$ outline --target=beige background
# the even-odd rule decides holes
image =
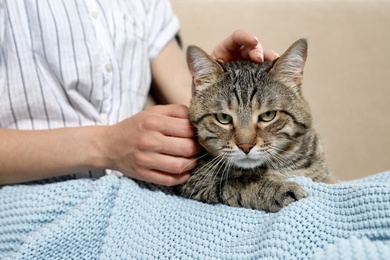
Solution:
[[[236,29],[243,28],[258,36],[264,47],[273,49],[279,53],[283,53],[291,43],[299,38],[306,37],[309,41],[309,55],[305,70],[303,87],[304,93],[311,105],[314,116],[314,124],[322,139],[333,175],[342,180],[354,179],[390,169],[390,5],[390,1],[368,0],[353,1],[339,0],[332,1],[318,0],[188,0],[171,0],[173,7],[181,22],[181,33],[185,44],[195,44],[210,52],[214,46]]]

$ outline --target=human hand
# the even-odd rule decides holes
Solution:
[[[194,129],[188,118],[188,108],[183,105],[168,105],[164,106],[156,106],[141,112],[111,127],[109,135],[110,143],[108,150],[113,166],[112,168],[121,172],[129,177],[158,184],[169,186],[181,184],[188,180],[190,176],[190,170],[194,168],[196,164],[196,160],[195,155],[199,152],[200,148],[198,144],[193,140],[194,133]]]
[[[265,61],[270,61],[275,59],[279,57],[279,56],[275,51],[271,50],[266,50],[264,51],[262,46],[258,39],[254,36],[243,30],[236,30],[227,38],[218,45],[212,52],[211,56],[217,60],[224,62],[232,61],[237,60],[251,60],[255,62],[261,63]]]

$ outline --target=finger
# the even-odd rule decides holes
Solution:
[[[264,52],[264,60],[266,61],[270,61],[274,60],[279,57],[279,54],[272,50],[267,50],[265,51]]]
[[[223,45],[227,51],[235,51],[239,50],[242,46],[253,48],[259,43],[258,39],[254,36],[243,30],[237,30],[224,41],[223,40]]]
[[[166,136],[160,133],[156,133],[147,135],[140,137],[137,141],[137,148],[141,151],[149,153],[154,152],[174,156],[186,157],[190,157],[195,155],[200,152],[201,148],[200,145],[191,138],[181,138],[169,136]]]
[[[166,117],[164,115],[164,117],[160,119],[160,123],[156,128],[155,130],[167,136],[171,136],[185,138],[192,138],[195,134],[195,129],[188,119],[182,119],[178,118]]]
[[[201,146],[196,142],[192,139],[187,138],[167,137],[165,137],[163,141],[162,146],[159,150],[159,152],[165,154],[175,156],[185,157],[188,158],[194,156],[200,152],[201,150]]]
[[[237,54],[243,46],[249,48],[253,48],[259,43],[258,39],[254,36],[242,30],[237,30],[231,35],[227,38],[215,48],[211,55],[214,58],[221,61],[229,61],[237,59]]]
[[[255,62],[260,63],[264,62],[264,58],[263,49],[261,45],[262,44],[258,44],[254,49],[247,49],[248,53],[247,56],[249,57],[246,59],[249,59]]]
[[[169,105],[160,105],[154,106],[146,110],[146,111],[150,112],[164,115],[177,118],[184,118],[184,119],[188,118],[188,107],[184,106],[186,105],[176,104],[171,104]]]
[[[196,166],[196,158],[186,158],[171,156],[163,154],[155,153],[144,153],[142,156],[138,156],[138,161],[140,168],[149,169],[168,173],[175,174],[180,174],[188,171],[192,169]]]
[[[169,105],[165,106],[156,106],[151,108],[145,111],[155,114],[151,119],[144,122],[144,128],[148,130],[157,131],[164,134],[164,135],[188,138],[192,138],[195,134],[195,130],[193,126],[190,122],[188,118],[188,108],[183,105]]]

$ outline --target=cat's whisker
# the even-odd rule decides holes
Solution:
[[[225,166],[226,169],[226,163],[222,163],[227,160],[226,159],[226,157],[229,155],[226,153],[222,153],[222,157],[220,162],[219,165],[218,169],[215,172],[215,176],[218,176],[219,172],[220,172],[222,167]],[[222,172],[223,174],[223,171]]]
[[[216,166],[214,165],[218,165],[221,160],[220,156],[214,157],[211,161],[204,165],[200,168],[198,169],[193,173],[194,175],[198,173],[199,172],[205,172],[207,168],[207,172],[212,174],[212,172],[211,170]],[[202,174],[201,176],[202,178],[206,178],[209,177],[210,174]]]
[[[202,174],[195,184],[190,196],[190,198],[191,198],[196,187],[200,185],[200,183],[207,182],[208,182],[208,178],[210,181],[214,176],[214,180],[216,178],[216,174],[214,174],[214,168],[218,167],[218,165],[223,161],[224,153],[220,154],[204,165],[200,168],[195,171],[194,174],[196,174],[199,172],[205,172],[205,169],[208,168],[207,170],[207,174]]]
[[[207,153],[204,154],[196,158],[183,167],[182,172],[181,170],[180,174],[183,173],[186,168],[194,162],[208,155]]]
[[[215,162],[214,161],[218,160],[222,155],[222,154],[219,155],[215,157],[211,159],[213,160],[211,160],[205,164],[200,168],[199,168],[193,173],[197,173],[198,171],[202,171],[203,169],[207,167],[211,164]],[[205,154],[201,156],[197,159],[200,159],[208,155],[209,154]]]
[[[223,166],[225,166],[226,169],[226,163],[223,163],[228,155],[227,153],[223,153],[221,158],[219,162],[216,164],[215,165],[212,169],[214,172],[212,172],[213,178],[212,183],[216,183],[216,178],[220,175],[220,171]],[[221,182],[224,178],[224,171],[223,171],[221,176],[220,177],[220,186],[221,184]],[[220,187],[220,193],[221,191],[221,186]],[[218,167],[218,169],[214,169]],[[220,194],[219,194],[220,196],[222,195]]]
[[[228,164],[229,159],[228,157],[228,161],[222,165],[221,165],[217,171],[217,173],[218,175],[221,169],[223,165],[224,166],[224,170],[221,173],[221,177],[219,183],[219,197],[222,197],[222,183],[225,179],[226,181],[226,176],[225,176],[227,164]],[[224,158],[225,157],[229,156],[225,153],[224,156],[225,154]]]
[[[272,149],[266,149],[265,151],[269,156],[269,157],[267,161],[269,162],[271,168],[275,169],[279,169],[280,167],[271,160],[275,160],[284,167],[290,168],[289,164],[282,158],[279,152],[284,152],[284,150],[275,146],[271,145],[270,145],[267,147]]]
[[[203,172],[205,168],[210,168],[209,165],[212,165],[213,165],[215,161],[218,161],[220,156],[216,156],[218,157],[215,157],[211,160],[201,167],[196,169],[193,173],[193,175],[195,175],[199,173],[199,172]],[[205,175],[199,175],[202,177],[208,177]],[[207,154],[204,155],[200,157],[203,157],[207,155]],[[210,167],[212,168],[214,166]]]
[[[289,158],[287,158],[282,157],[279,153],[273,153],[272,151],[268,151],[269,154],[271,158],[270,157],[270,161],[273,163],[272,166],[273,167],[276,169],[284,170],[283,169],[283,168],[287,168],[287,170],[292,170],[293,168],[288,160],[284,160]],[[272,159],[276,160],[280,165],[275,165],[274,162],[272,162]],[[292,161],[290,162],[293,164],[295,164]]]
[[[215,168],[222,162],[223,158],[221,158],[225,155],[221,154],[219,155],[211,160],[211,161],[204,165],[195,172],[194,174],[197,174],[199,170],[203,172],[205,168],[208,168],[207,171],[212,173],[213,171],[214,173],[214,168]],[[206,175],[204,176],[209,176],[207,175]]]
[[[225,163],[225,167],[223,171],[222,170],[222,175],[220,181],[220,190],[219,188],[220,193],[220,197],[222,197],[222,182],[228,183],[227,182],[229,181],[229,177],[230,169],[233,163],[233,158],[230,157],[228,153],[226,153],[227,158],[227,162]]]
[[[283,173],[293,172],[294,171],[300,174],[300,175],[304,175],[303,173],[295,163],[289,158],[278,153],[269,153],[271,157],[278,161],[278,162],[282,165],[278,167],[276,166],[279,171]],[[273,150],[278,150],[283,152],[286,151],[282,149],[275,146],[273,146],[271,147],[275,149]]]
[[[226,163],[223,162],[226,161],[226,157],[228,156],[228,153],[221,153],[220,155],[215,158],[210,162],[207,165],[208,169],[208,173],[201,176],[195,185],[195,187],[199,185],[201,183],[207,182],[208,183],[215,183],[217,178],[220,174],[222,168],[224,165],[226,170]],[[222,181],[224,178],[224,174],[225,170],[223,171],[222,172],[222,176],[219,177]]]
[[[269,166],[274,169],[277,169],[277,171],[279,174],[273,176],[279,178],[281,182],[282,181],[284,181],[282,180],[289,176],[289,170],[286,168],[281,168],[276,165],[275,164],[271,159],[267,159],[268,164],[272,166]]]

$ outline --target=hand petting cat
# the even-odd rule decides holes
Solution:
[[[225,62],[237,60],[251,60],[255,62],[260,63],[267,61],[273,60],[279,57],[279,56],[275,51],[271,50],[263,50],[263,48],[257,37],[243,30],[237,30],[228,37],[218,45],[216,47],[213,51],[211,55],[214,58],[222,62]]]

